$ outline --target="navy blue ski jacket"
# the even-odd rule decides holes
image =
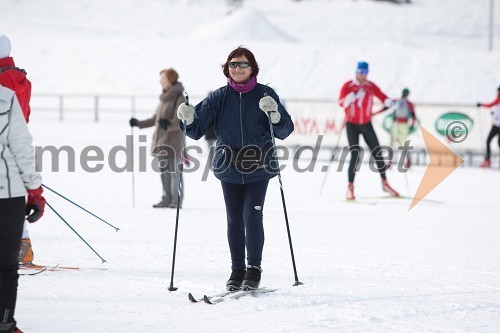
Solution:
[[[294,125],[290,116],[281,103],[278,96],[272,88],[258,83],[249,93],[241,93],[234,90],[229,84],[214,91],[206,98],[195,106],[194,122],[186,127],[186,134],[191,138],[197,140],[203,136],[208,129],[214,124],[217,140],[216,150],[212,162],[215,176],[222,181],[232,183],[242,184],[271,179],[277,174],[277,167],[273,155],[273,147],[268,117],[259,107],[259,100],[266,95],[271,96],[277,103],[281,118],[279,122],[273,125],[274,136],[282,140],[289,136],[294,131]],[[231,151],[235,151],[250,145],[258,146],[262,151],[261,166],[252,172],[240,172],[231,161]]]

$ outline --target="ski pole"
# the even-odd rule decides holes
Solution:
[[[293,267],[294,273],[295,283],[292,285],[295,286],[302,285],[303,283],[299,281],[297,273],[292,242],[291,235],[288,218],[285,200],[283,187],[278,158],[273,158],[276,162],[278,170],[278,178],[279,182],[283,208],[287,231]],[[272,122],[271,119],[271,112],[267,112],[270,129],[273,147],[273,157],[275,157],[276,146],[275,141]],[[264,95],[267,96],[267,93]]]
[[[104,220],[98,216],[89,211],[83,207],[74,202],[63,195],[52,189],[44,184],[42,184],[43,187],[49,190],[79,208],[98,219],[115,229],[115,230],[117,233],[120,229],[116,227]]]
[[[131,144],[132,150],[132,202],[134,209],[135,207],[135,176],[134,157],[134,128],[135,127],[131,126],[132,146]]]
[[[408,177],[407,173],[408,169],[407,169],[402,173],[404,173],[406,186],[408,193],[410,193],[410,189]],[[401,147],[403,146],[400,141],[399,138],[397,141]],[[403,159],[401,162],[404,168],[405,162]],[[392,143],[392,130],[391,132],[391,145]],[[406,157],[408,161],[410,159],[409,155]],[[398,172],[399,170],[399,163],[398,164]],[[401,153],[401,157],[403,156]]]
[[[337,141],[332,153],[332,154],[328,167],[327,171],[320,187],[320,191],[319,194],[321,195],[328,176],[333,162],[335,157],[335,154],[339,147],[340,142],[342,133],[346,123],[346,119],[344,119],[344,120],[341,127]]]
[[[107,261],[100,256],[89,244],[70,224],[51,206],[47,201],[46,204],[63,222],[80,238],[102,261],[102,263],[106,263]]]
[[[181,197],[182,188],[183,162],[183,154],[185,149],[186,131],[186,126],[187,126],[185,121],[183,121],[184,124],[183,129],[183,133],[181,154],[179,166],[179,176],[178,197],[176,211],[176,219],[174,237],[173,255],[172,264],[171,276],[170,285],[168,289],[170,292],[178,290],[178,288],[173,286],[174,272],[175,268],[176,248],[177,242],[178,228],[179,216]],[[189,97],[186,91],[185,94],[185,104],[189,106]]]
[[[372,113],[372,116],[382,113],[389,109],[389,107],[383,107],[383,108],[377,111]]]

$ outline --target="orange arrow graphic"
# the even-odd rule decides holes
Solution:
[[[423,127],[420,127],[424,139],[427,152],[430,160],[426,170],[408,210],[409,211],[441,183],[445,179],[465,161],[452,150],[444,144]],[[443,163],[442,159],[444,155],[449,162],[450,156],[454,163]]]

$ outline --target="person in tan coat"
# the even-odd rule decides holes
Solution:
[[[181,176],[177,166],[179,162],[182,163],[181,159],[182,149],[182,131],[180,127],[176,112],[179,105],[184,102],[183,94],[184,90],[182,83],[178,81],[179,75],[174,69],[169,68],[160,71],[160,81],[163,91],[159,98],[159,104],[153,116],[148,119],[142,120],[131,118],[129,122],[132,127],[146,128],[155,126],[155,129],[152,140],[152,154],[156,157],[161,174],[163,193],[161,201],[153,206],[155,208],[177,208],[178,188]],[[181,204],[182,202],[182,192],[181,194]]]

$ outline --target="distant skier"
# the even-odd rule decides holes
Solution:
[[[402,91],[402,95],[400,99],[396,100],[392,107],[393,111],[393,124],[391,130],[391,147],[396,151],[399,146],[404,144],[407,139],[409,134],[414,128],[416,119],[414,104],[407,99],[410,93],[409,88],[404,88]],[[410,168],[411,164],[410,156],[407,155],[405,166],[406,168]]]
[[[359,156],[359,150],[362,149],[359,145],[359,135],[362,135],[371,152],[372,156],[378,156],[380,150],[380,145],[377,137],[371,122],[372,114],[373,98],[376,97],[384,104],[386,108],[392,106],[393,102],[372,82],[367,80],[367,76],[369,71],[369,66],[367,62],[359,62],[356,71],[356,78],[345,83],[341,89],[339,99],[339,104],[345,109],[346,123],[346,129],[351,157],[348,172],[348,181],[347,200],[354,200],[355,198],[353,185]],[[386,166],[379,156],[375,160],[382,179],[382,190],[396,197],[400,195],[388,184],[385,172]]]
[[[500,85],[497,89],[497,95],[496,99],[492,102],[488,104],[484,104],[479,102],[477,103],[477,107],[481,107],[493,108],[492,112],[493,116],[493,124],[492,126],[486,142],[486,154],[485,161],[479,166],[487,168],[491,167],[491,161],[490,159],[491,155],[491,151],[490,144],[494,137],[498,135],[498,144],[500,149]]]
[[[225,286],[228,290],[243,289],[257,289],[260,283],[262,270],[261,265],[264,240],[263,215],[264,205],[269,180],[277,175],[277,170],[272,161],[273,146],[268,116],[269,112],[274,135],[283,140],[292,133],[294,126],[290,116],[280,102],[278,95],[270,87],[257,83],[259,68],[252,51],[239,46],[229,54],[223,66],[223,73],[227,78],[228,84],[214,91],[195,107],[182,104],[178,110],[178,117],[185,122],[188,136],[197,140],[202,137],[210,126],[214,125],[217,136],[217,146],[212,163],[215,175],[221,182],[227,214],[227,234],[231,257],[231,275]],[[245,264],[245,248],[246,252],[247,266]]]
[[[32,144],[32,138],[30,134],[18,100],[13,91],[0,85],[0,144],[0,154],[1,158],[0,169],[0,332],[22,332],[16,328],[16,322],[14,318],[17,297],[18,277],[18,259],[25,218],[31,223],[35,222],[43,216],[45,204],[45,200],[42,195],[42,181],[40,176],[35,170],[34,148]],[[27,194],[27,202],[24,201]]]
[[[179,119],[177,118],[176,111],[178,107],[184,100],[183,96],[184,88],[181,82],[178,81],[179,75],[174,69],[169,68],[160,71],[160,82],[162,89],[162,93],[159,97],[159,104],[155,112],[150,118],[143,120],[132,118],[129,121],[130,126],[135,126],[141,128],[156,127],[153,136],[152,149],[153,155],[157,155],[161,173],[162,189],[163,189],[161,201],[153,205],[154,208],[177,208],[178,190],[180,180],[180,172],[177,165],[181,158],[182,142],[182,132],[178,125]],[[182,207],[182,200],[183,196],[181,192],[180,203]]]
[[[17,67],[15,65],[14,59],[10,56],[11,50],[11,43],[7,36],[0,34],[0,84],[14,91],[18,99],[26,121],[28,124],[31,111],[30,107],[31,89],[31,82],[27,79],[25,70]],[[19,262],[22,264],[31,264],[34,260],[34,254],[28,228],[28,222],[25,220],[23,231],[22,242],[19,254]]]

